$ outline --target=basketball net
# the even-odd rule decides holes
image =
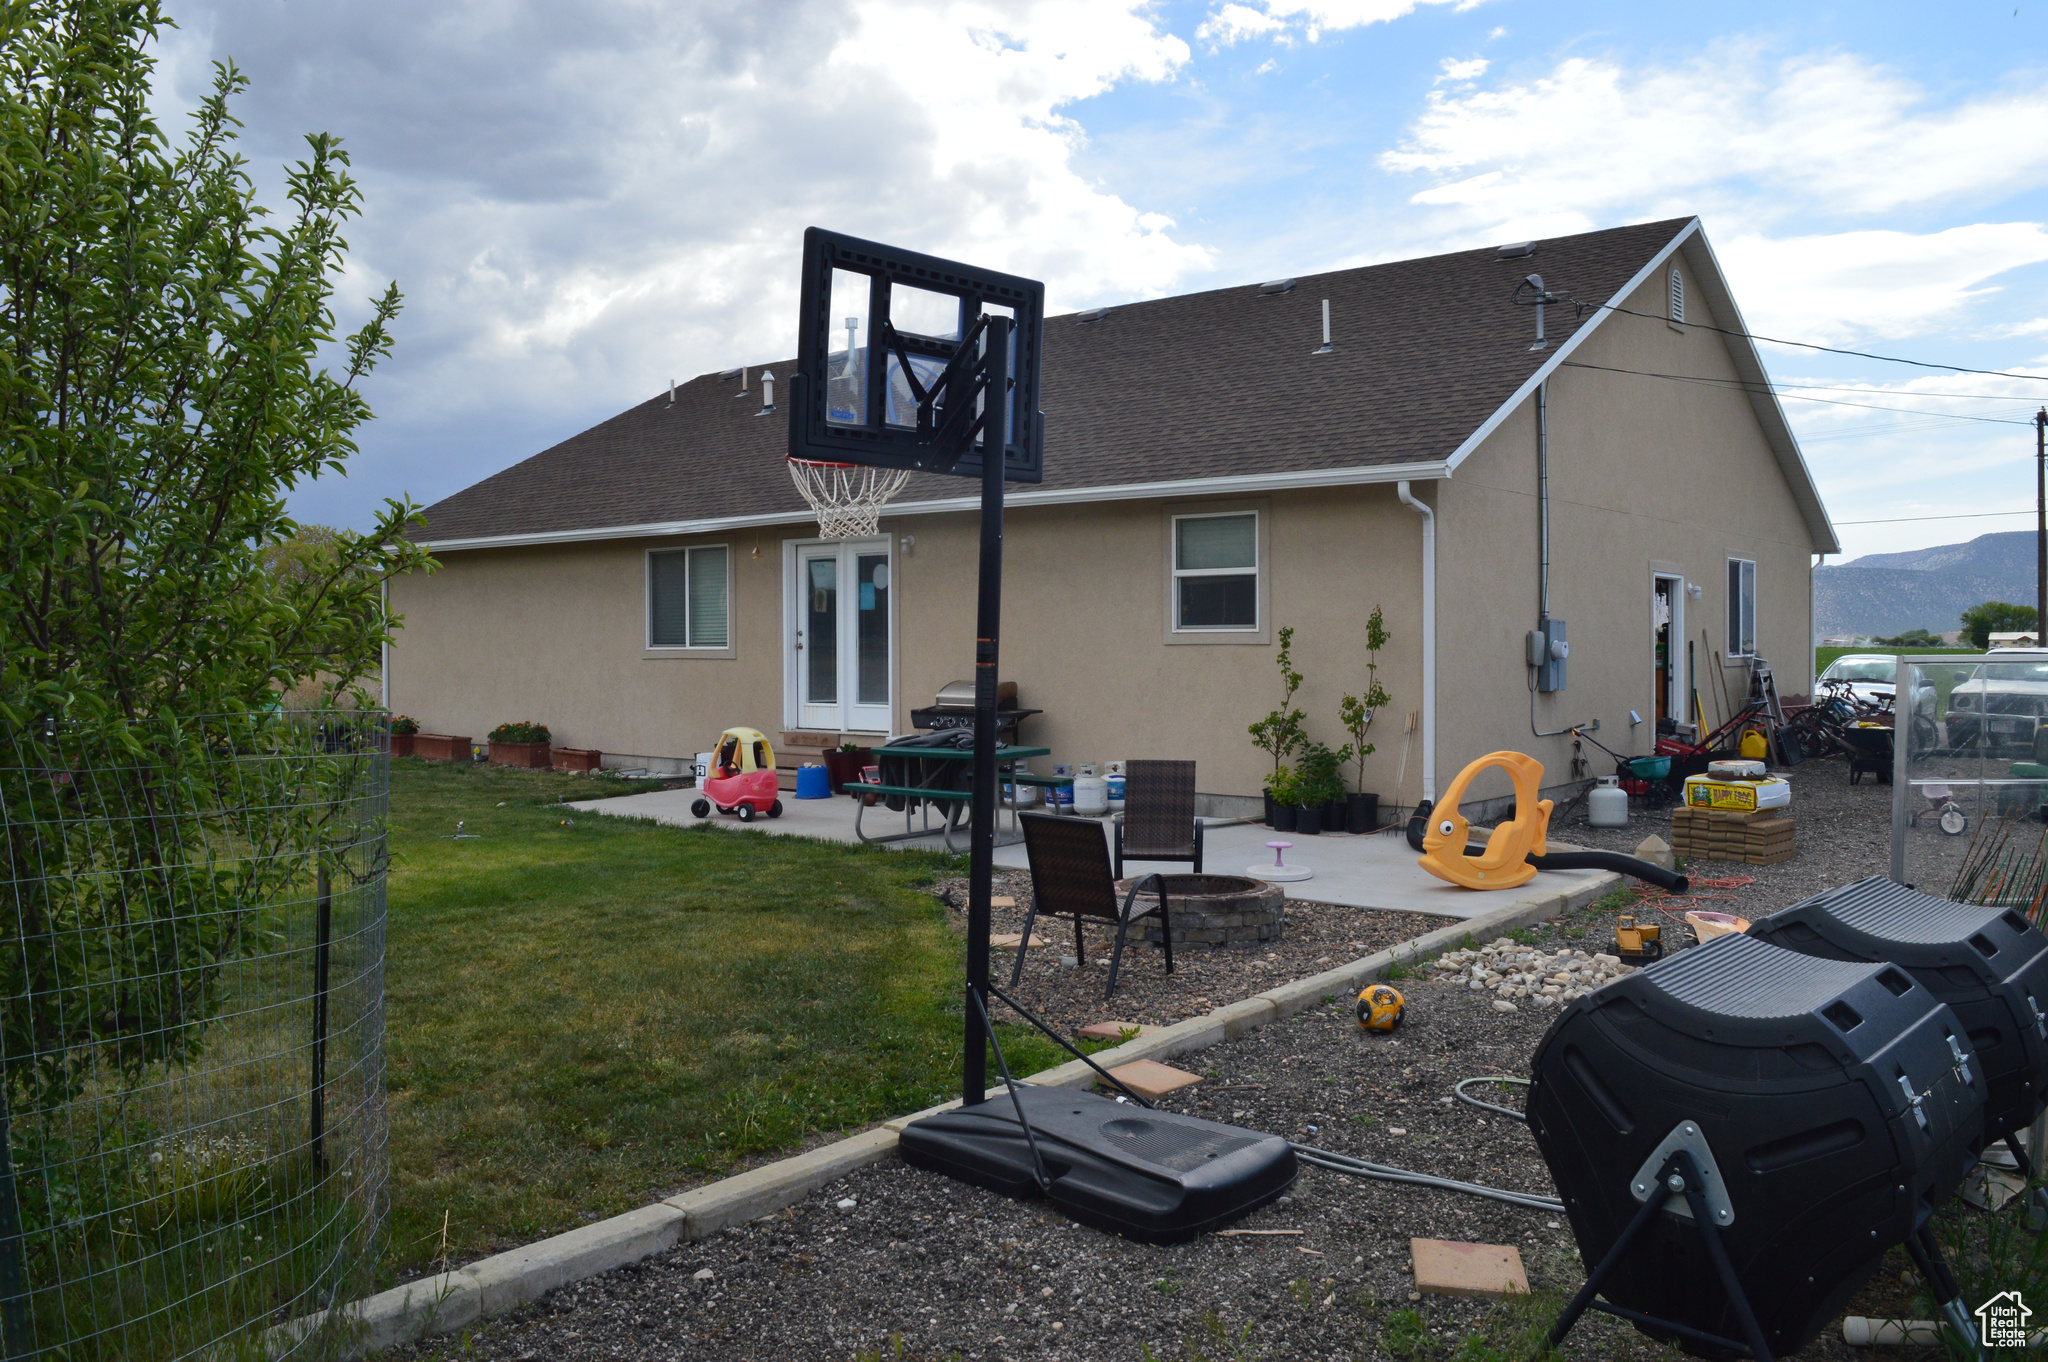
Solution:
[[[792,480],[817,517],[820,538],[841,539],[875,536],[882,507],[902,489],[909,477],[908,470],[794,459],[787,460]]]

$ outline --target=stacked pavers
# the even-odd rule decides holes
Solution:
[[[1791,859],[1796,854],[1794,821],[1781,809],[1757,810],[1747,812],[1679,807],[1672,814],[1672,852],[1688,858],[1738,861],[1755,865],[1768,865]]]

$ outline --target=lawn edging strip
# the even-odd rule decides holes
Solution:
[[[853,1171],[894,1154],[901,1129],[917,1119],[960,1106],[959,1099],[885,1122],[874,1129],[676,1195],[659,1202],[380,1293],[343,1308],[353,1337],[349,1356],[361,1356],[452,1331],[528,1303],[557,1288],[657,1256],[682,1243],[709,1237],[730,1226],[772,1215]],[[1347,997],[1394,969],[1459,945],[1562,915],[1598,899],[1620,880],[1614,873],[1600,872],[1573,889],[1530,895],[1375,953],[1147,1034],[1091,1056],[1104,1069],[1143,1059],[1162,1060],[1199,1051],[1318,1005],[1331,996]],[[1078,1059],[1021,1080],[1032,1085],[1083,1088],[1096,1081],[1095,1069]],[[275,1356],[325,1322],[316,1314],[273,1328],[268,1336]]]

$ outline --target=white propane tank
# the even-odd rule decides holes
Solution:
[[[1620,788],[1617,777],[1602,777],[1588,795],[1588,823],[1596,827],[1626,827],[1628,820],[1628,797],[1626,791]]]
[[[1108,784],[1108,807],[1111,812],[1122,812],[1125,808],[1126,779],[1125,762],[1120,760],[1104,763],[1103,772]]]
[[[1054,814],[1071,813],[1073,808],[1073,789],[1071,784],[1045,788],[1046,812]],[[1076,772],[1070,764],[1055,763],[1051,774],[1057,778],[1073,778]]]
[[[1076,814],[1089,817],[1099,817],[1109,812],[1108,779],[1096,773],[1093,764],[1084,764],[1075,778],[1074,787],[1073,809]]]
[[[1002,786],[1002,801],[1016,809],[1032,808],[1036,806],[1039,798],[1039,787],[1034,784],[1005,782]],[[1019,760],[1013,764],[1013,775],[1024,776],[1030,774],[1029,761]]]

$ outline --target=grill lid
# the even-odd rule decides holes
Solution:
[[[966,711],[972,711],[975,704],[975,688],[972,680],[956,680],[941,687],[936,695],[933,708]],[[1017,686],[1014,681],[998,683],[998,710],[1012,710],[1018,708]]]

